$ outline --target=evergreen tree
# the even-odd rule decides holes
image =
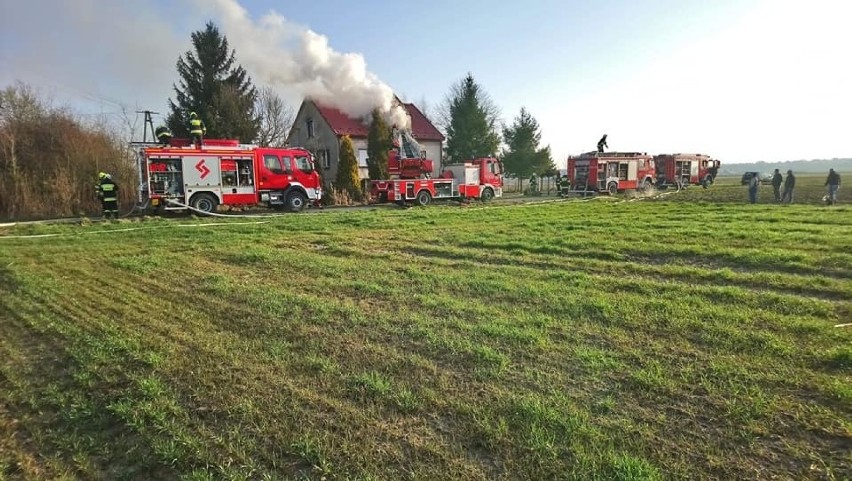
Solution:
[[[356,200],[360,200],[362,196],[358,163],[355,153],[353,144],[349,136],[344,136],[341,142],[340,155],[335,184],[336,188],[348,192],[351,197]]]
[[[454,86],[445,101],[442,111],[442,122],[446,130],[447,144],[447,155],[450,160],[458,162],[473,158],[493,156],[497,152],[500,141],[497,125],[499,115],[499,111],[489,97],[475,81],[472,75],[469,75]]]
[[[555,166],[551,157],[550,147],[539,148],[541,137],[539,124],[523,106],[519,114],[514,120],[512,125],[503,129],[504,140],[508,147],[502,154],[502,159],[506,172],[514,175],[521,179],[526,178],[534,173],[540,176],[547,175],[555,171]]]
[[[235,51],[229,48],[227,39],[212,22],[207,22],[205,30],[193,32],[191,36],[194,51],[187,51],[177,62],[177,70],[180,77],[179,85],[174,85],[175,100],[169,99],[170,113],[167,122],[174,135],[184,137],[188,136],[188,120],[190,112],[196,112],[205,124],[208,138],[236,138],[247,144],[256,138],[260,123],[253,109],[257,93],[246,71],[235,62]]]
[[[386,179],[388,175],[388,153],[392,146],[391,131],[383,117],[377,109],[373,109],[372,118],[368,135],[368,156],[367,163],[370,179]]]

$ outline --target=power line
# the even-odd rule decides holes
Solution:
[[[8,66],[25,71],[40,78],[47,83],[83,98],[92,101],[109,104],[122,109],[127,109],[128,106],[120,102],[102,95],[94,94],[85,90],[57,81],[55,77],[38,70],[30,66],[23,66],[0,54],[0,61],[5,62]]]

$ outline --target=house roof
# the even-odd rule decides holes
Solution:
[[[412,120],[412,133],[416,140],[427,140],[442,141],[446,138],[441,133],[423,113],[412,103],[402,104],[404,105]]]
[[[357,138],[367,138],[369,131],[369,126],[359,119],[353,118],[344,113],[337,108],[326,106],[314,101],[315,106],[332,130],[339,136],[347,135]],[[415,139],[419,141],[443,141],[444,137],[420,110],[413,103],[403,104],[411,119],[412,123],[412,133]]]

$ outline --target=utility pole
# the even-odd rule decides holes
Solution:
[[[136,111],[136,113],[143,113],[145,117],[144,116],[143,131],[143,142],[147,142],[147,136],[148,126],[150,125],[152,137],[152,141],[156,140],[152,117],[152,115],[159,115],[159,113],[148,110],[141,111]]]

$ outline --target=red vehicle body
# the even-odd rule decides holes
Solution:
[[[401,158],[397,150],[390,150],[388,157],[388,173],[391,178],[411,179],[415,179],[423,177],[430,177],[435,163],[431,159],[417,158]]]
[[[662,154],[654,157],[656,168],[656,182],[659,187],[664,188],[674,185],[680,187],[684,187],[688,185],[702,185],[706,188],[713,183],[718,172],[720,162],[706,155],[698,154]]]
[[[240,145],[237,140],[204,139],[203,148],[195,148],[184,139],[173,139],[171,145],[165,147],[148,144],[137,150],[140,181],[140,205],[147,202],[155,209],[182,210],[188,207],[205,212],[213,212],[218,205],[239,206],[260,205],[297,212],[303,209],[309,201],[317,203],[321,200],[322,192],[319,174],[315,171],[312,156],[307,150],[298,148],[265,148],[249,145]]]
[[[613,194],[629,189],[648,189],[654,184],[656,173],[654,165],[654,159],[646,153],[622,152],[589,152],[580,155],[569,157],[567,164],[567,173],[571,191],[585,193],[606,193]]]
[[[379,202],[415,203],[423,206],[427,205],[434,199],[448,199],[452,200],[479,199],[486,201],[502,196],[503,184],[503,172],[502,165],[496,158],[480,158],[468,162],[446,165],[438,179],[429,177],[432,171],[432,161],[425,159],[401,159],[405,163],[412,162],[407,169],[398,168],[400,179],[378,180],[370,181],[370,193]],[[415,162],[422,162],[420,170],[415,179]],[[395,172],[392,168],[389,161],[389,172]]]

